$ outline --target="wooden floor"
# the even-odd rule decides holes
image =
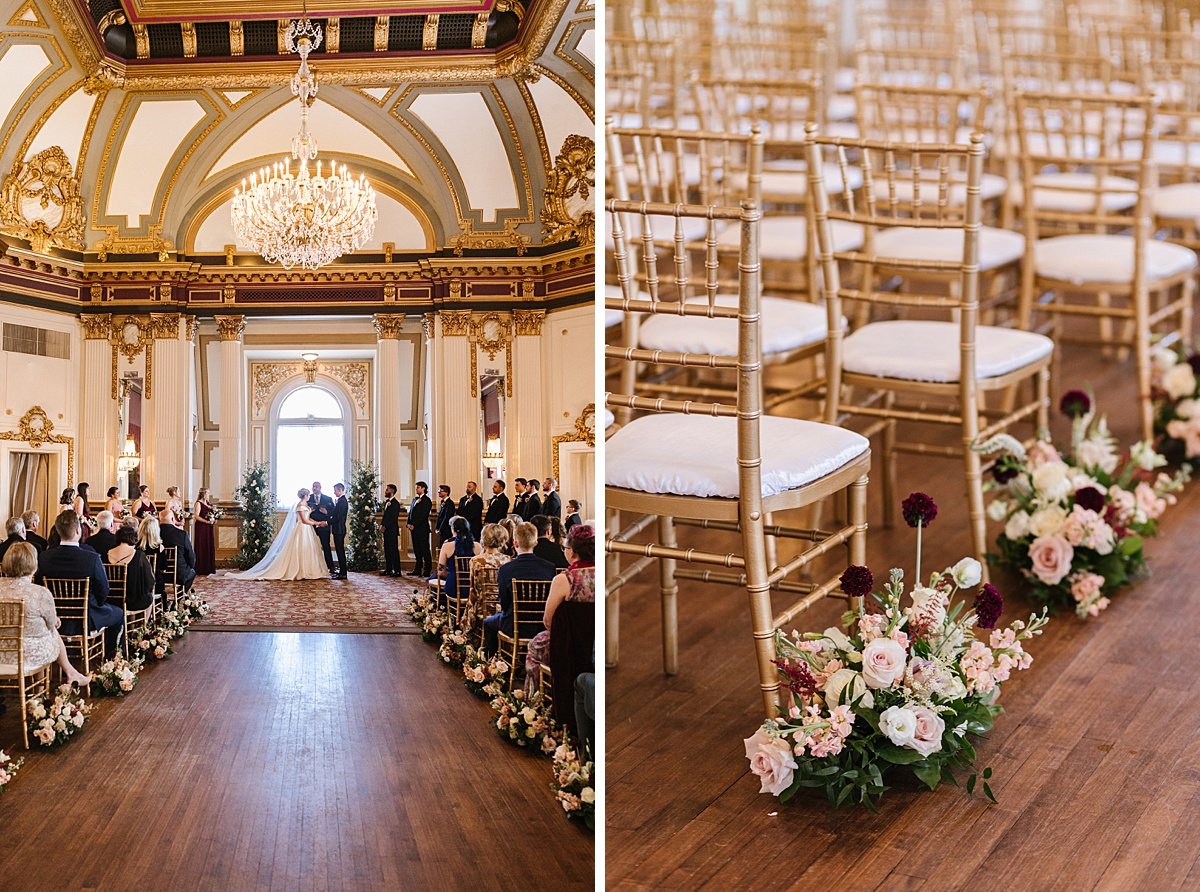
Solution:
[[[550,789],[551,763],[505,745],[488,725],[489,707],[466,692],[456,672],[442,665],[418,636],[192,632],[169,661],[147,670],[136,692],[122,701],[103,701],[83,734],[60,751],[33,754],[0,803],[0,890],[216,890],[591,889],[594,875],[593,838],[566,820]],[[0,741],[16,756],[11,740],[20,738],[11,708],[0,720]]]
[[[889,791],[878,814],[847,807],[834,812],[824,799],[802,794],[786,806],[758,790],[758,780],[748,773],[742,742],[762,720],[744,591],[683,581],[680,594],[681,666],[677,677],[662,676],[656,573],[647,574],[622,594],[621,662],[607,677],[607,886],[614,889],[858,889],[1165,890],[1200,888],[1200,664],[1196,643],[1200,625],[1200,486],[1196,481],[1164,523],[1163,535],[1146,546],[1153,576],[1117,598],[1098,622],[1061,615],[1031,647],[1036,663],[1004,686],[1005,713],[980,748],[981,764],[992,766],[999,805],[991,806],[952,787],[929,793],[910,787]],[[933,495],[942,511],[927,535],[926,565],[945,566],[966,553],[965,509],[959,466],[951,459],[902,460],[899,497],[917,488]],[[1134,434],[1132,367],[1082,359],[1075,347],[1055,374],[1055,394],[1090,383],[1126,445]],[[878,579],[892,565],[913,566],[911,530],[881,531],[878,479],[873,480],[869,562]],[[1010,620],[1030,610],[1017,578],[998,575]],[[801,627],[819,630],[836,623],[841,602],[827,601]]]

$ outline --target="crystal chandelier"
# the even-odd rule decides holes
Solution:
[[[317,142],[308,129],[308,114],[318,90],[315,74],[308,67],[308,55],[320,46],[322,33],[320,25],[309,20],[305,4],[302,20],[292,20],[286,33],[286,48],[301,55],[300,68],[291,80],[291,91],[300,104],[300,129],[292,141],[291,157],[253,174],[235,192],[231,212],[233,228],[239,240],[252,246],[266,260],[279,263],[285,268],[300,267],[317,270],[342,255],[357,250],[371,238],[377,218],[375,192],[363,174],[355,178],[344,165],[330,163],[326,174],[321,161],[316,161],[315,176],[308,165],[317,158]],[[293,173],[292,158],[299,164]]]

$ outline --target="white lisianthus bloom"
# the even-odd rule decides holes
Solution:
[[[916,731],[917,720],[913,710],[898,706],[893,706],[881,713],[879,719],[880,729],[891,742],[898,746],[910,746],[913,742]]]
[[[1119,460],[1114,444],[1110,437],[1099,435],[1082,440],[1076,450],[1076,458],[1084,468],[1099,468],[1110,474],[1115,468]]]
[[[1160,371],[1165,371],[1176,365],[1179,361],[1178,355],[1171,349],[1159,347],[1152,352],[1152,359],[1154,364]]]
[[[1140,441],[1132,446],[1130,452],[1130,460],[1139,468],[1145,470],[1152,470],[1166,465],[1167,461],[1165,457],[1156,452],[1149,441]]]
[[[1058,461],[1050,461],[1038,466],[1032,473],[1032,483],[1037,493],[1046,501],[1058,501],[1066,497],[1070,491],[1070,470],[1064,462]]]
[[[831,641],[836,648],[843,651],[853,651],[854,647],[848,636],[838,628],[830,627],[823,631],[823,637]]]
[[[867,688],[861,675],[854,670],[847,668],[842,668],[833,673],[826,682],[823,691],[827,707],[831,709],[835,706],[840,705],[844,699],[846,704],[852,703],[861,696],[860,705],[868,709],[873,707],[874,703],[873,695]]]
[[[589,787],[585,787],[580,794],[581,801],[585,803],[595,803],[595,792],[593,788]]]
[[[1028,531],[1037,537],[1058,535],[1065,528],[1068,513],[1063,507],[1056,505],[1051,505],[1038,510],[1030,517]]]
[[[966,589],[978,585],[981,580],[982,569],[978,560],[970,557],[965,557],[952,567],[950,572],[956,584],[960,588]]]
[[[1164,373],[1162,380],[1163,388],[1173,400],[1177,400],[1194,395],[1196,390],[1196,377],[1189,363],[1177,363]]]
[[[1192,399],[1184,399],[1177,404],[1175,410],[1180,419],[1189,420],[1200,414],[1200,400]]]
[[[1014,541],[1022,538],[1029,534],[1030,517],[1025,511],[1019,510],[1012,515],[1008,520],[1005,526],[1004,535],[1009,539]]]
[[[1004,519],[1008,511],[1009,507],[1007,503],[1001,500],[993,500],[987,507],[986,512],[989,519],[993,521],[1000,521]]]

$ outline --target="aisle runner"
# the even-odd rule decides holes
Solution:
[[[393,579],[365,573],[351,573],[348,581],[317,580],[292,582],[237,580],[218,575],[197,580],[196,589],[210,603],[211,611],[205,619],[190,628],[197,630],[236,631],[321,631],[420,634],[403,613],[415,590],[425,591],[426,584],[411,578]]]

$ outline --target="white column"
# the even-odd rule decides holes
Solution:
[[[220,340],[221,385],[219,407],[219,444],[216,450],[216,466],[212,469],[214,497],[230,501],[241,480],[242,471],[246,461],[247,386],[242,337],[245,325],[245,317],[238,315],[217,316],[217,326]]]
[[[152,314],[153,345],[152,354],[147,356],[147,397],[145,401],[148,433],[143,460],[147,466],[147,482],[151,485],[155,498],[162,499],[168,486],[180,486],[180,496],[185,500],[191,496],[185,490],[190,480],[190,428],[191,346],[182,330],[185,321],[178,314]]]
[[[545,317],[544,311],[515,311],[516,335],[511,345],[513,352],[513,370],[512,397],[508,400],[505,420],[508,448],[508,466],[510,477],[522,476],[543,478],[551,473],[545,379],[543,375],[543,341],[542,334]]]
[[[74,478],[76,482],[89,482],[95,492],[102,495],[107,487],[116,483],[116,453],[120,450],[116,442],[119,408],[119,404],[112,394],[112,348],[110,342],[111,318],[109,314],[85,315],[82,320],[84,333],[82,344],[82,384],[78,447],[76,453],[77,472]]]
[[[471,369],[471,351],[477,349],[468,336],[470,313],[459,311],[440,312],[431,352],[434,376],[434,401],[437,407],[431,432],[438,460],[434,470],[439,482],[448,482],[456,495],[461,495],[466,481],[473,480],[480,484],[482,473],[482,452],[479,427],[479,397],[472,394]]]
[[[377,463],[383,484],[395,483],[404,497],[410,494],[404,481],[409,479],[405,472],[405,464],[401,442],[401,400],[400,388],[409,386],[410,378],[401,374],[400,350],[399,340],[404,317],[398,314],[378,314],[373,318],[378,337],[377,387],[378,401],[377,428],[379,445]]]

